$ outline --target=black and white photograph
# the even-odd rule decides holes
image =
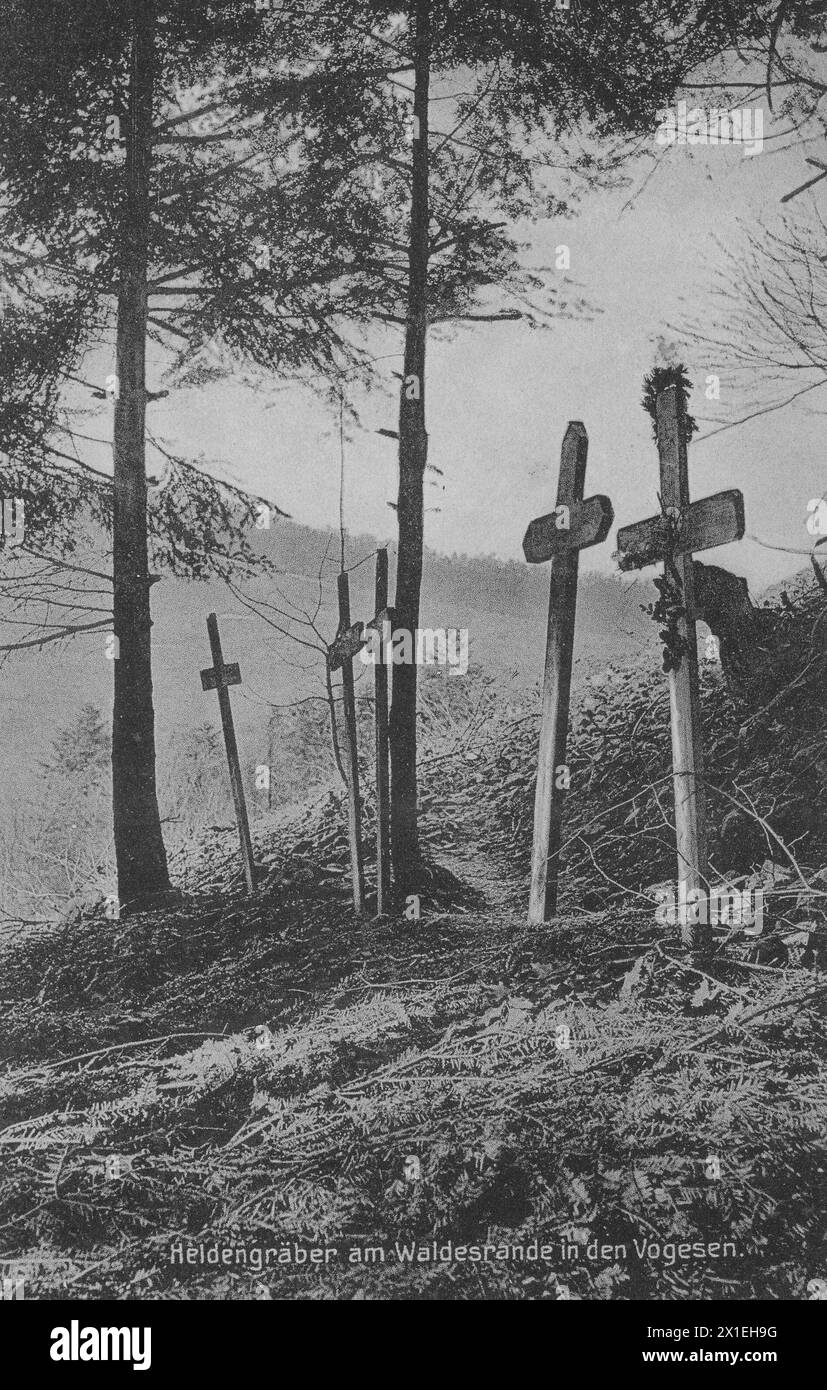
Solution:
[[[609,1304],[646,1304],[626,1326],[630,1369],[660,1362],[785,1365],[779,1305],[807,1326],[827,1287],[827,11],[813,0],[0,0],[0,1287],[5,1331],[27,1304],[52,1305],[41,1363],[111,1361],[164,1370],[149,1334],[156,1307],[216,1304],[214,1335],[234,1304],[270,1302],[585,1302],[596,1342]]]

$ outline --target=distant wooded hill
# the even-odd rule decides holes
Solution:
[[[232,693],[241,745],[262,738],[272,704],[284,704],[321,688],[322,663],[248,614],[224,585],[164,579],[153,588],[155,706],[159,743],[170,734],[218,718],[215,696],[202,693],[198,671],[210,664],[205,621],[210,610],[219,613],[225,659],[240,661],[244,684]],[[482,556],[442,556],[426,550],[422,626],[468,628],[470,659],[518,689],[533,686],[542,673],[549,569]],[[27,789],[33,763],[48,756],[54,736],[89,702],[99,706],[107,717],[111,706],[112,666],[106,656],[103,632],[80,636],[63,646],[11,655],[1,669],[0,757],[7,797]],[[657,636],[653,622],[640,610],[653,594],[648,580],[619,580],[589,572],[580,580],[575,679],[584,666],[647,653],[647,660],[657,661]],[[327,548],[320,627],[328,638],[336,631],[335,582],[339,536],[280,520],[261,536],[261,543],[282,571],[277,587],[300,607],[315,609],[319,569]],[[373,564],[370,557],[351,574],[353,619],[372,617]],[[348,537],[347,564],[351,567],[377,547],[374,537]],[[257,590],[280,607],[275,582],[264,581]],[[5,634],[19,636],[20,630],[3,626]],[[391,594],[394,557],[391,552]]]

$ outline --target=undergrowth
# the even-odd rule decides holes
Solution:
[[[438,873],[419,919],[355,920],[349,910],[341,802],[320,795],[299,822],[275,818],[256,826],[257,892],[243,898],[232,830],[213,830],[175,866],[184,893],[178,907],[109,923],[100,910],[4,940],[0,960],[3,1067],[0,1077],[0,1261],[25,1273],[28,1298],[591,1299],[799,1299],[827,1267],[823,1245],[825,1090],[823,809],[823,655],[814,600],[806,595],[779,629],[778,648],[799,654],[760,707],[738,709],[716,677],[705,680],[711,814],[719,866],[748,842],[754,864],[735,866],[766,884],[770,906],[763,937],[719,931],[710,962],[690,962],[671,929],[656,923],[649,888],[673,872],[662,675],[608,670],[575,711],[561,920],[544,931],[525,926],[525,883],[537,721],[492,717],[427,763],[425,842]],[[755,826],[758,839],[728,843],[719,826],[732,809]]]

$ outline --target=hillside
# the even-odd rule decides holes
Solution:
[[[167,577],[153,588],[153,670],[159,802],[167,848],[173,853],[203,827],[230,818],[232,810],[216,699],[202,691],[199,672],[210,663],[205,616],[218,612],[226,659],[239,661],[243,678],[232,699],[250,818],[294,801],[338,775],[330,748],[323,658],[268,626],[223,584],[186,582]],[[109,748],[113,671],[103,631],[81,635],[68,642],[7,654],[2,663],[3,711],[0,720],[0,755],[4,794],[0,801],[0,937],[5,917],[51,918],[116,892],[110,806]],[[444,557],[427,553],[422,626],[466,628],[470,663],[501,689],[503,700],[517,710],[527,707],[542,669],[548,587],[547,567],[501,563],[493,558]],[[317,630],[329,641],[336,631],[335,584],[338,536],[280,521],[256,539],[280,571],[243,590],[284,611],[314,610],[321,596]],[[574,687],[592,667],[654,648],[652,625],[641,610],[650,586],[586,573],[581,584]],[[373,537],[359,536],[348,541],[353,618],[373,616]],[[92,720],[101,726],[93,777],[78,787],[66,771],[77,762],[72,752]],[[270,787],[263,793],[255,772],[262,764],[270,768]],[[3,641],[19,639],[21,629],[8,622],[1,628]],[[448,683],[473,689],[475,677]],[[292,633],[305,640],[308,629],[293,625]]]
[[[3,948],[0,1209],[4,1261],[27,1274],[29,1297],[440,1299],[799,1299],[826,1268],[819,1226],[824,1194],[826,846],[824,804],[826,611],[822,593],[802,580],[776,612],[773,678],[752,707],[734,705],[716,670],[705,669],[703,695],[716,862],[736,881],[763,885],[768,906],[762,935],[719,928],[714,959],[703,971],[687,962],[673,929],[656,922],[652,886],[673,874],[663,676],[654,662],[606,668],[576,703],[561,920],[543,931],[525,926],[526,868],[536,719],[515,715],[482,689],[486,717],[465,722],[431,702],[424,769],[424,837],[434,870],[419,918],[355,922],[349,909],[342,808],[338,795],[319,794],[303,813],[259,818],[254,840],[263,878],[252,901],[242,898],[233,827],[209,831],[172,866],[185,894],[178,908],[111,923],[92,910],[52,928],[22,931]],[[721,831],[734,802],[740,811],[735,830]]]
[[[261,762],[270,702],[283,705],[320,689],[320,662],[304,674],[295,666],[297,649],[244,609],[223,584],[185,581],[167,577],[153,588],[153,636],[156,721],[160,746],[196,723],[216,719],[216,711],[201,690],[199,670],[210,663],[205,616],[214,610],[223,618],[227,656],[241,663],[244,683],[235,701],[239,737],[251,763]],[[426,551],[422,626],[467,627],[471,660],[517,682],[534,682],[541,670],[548,586],[547,568],[505,563],[492,558],[444,557]],[[33,766],[47,755],[54,736],[89,702],[109,713],[112,697],[112,664],[105,656],[104,634],[84,634],[67,643],[8,656],[2,663],[3,713],[0,723],[0,755],[6,780],[5,808],[28,790]],[[582,580],[577,660],[608,660],[649,641],[651,626],[639,610],[646,586],[589,574]],[[335,556],[339,536],[280,521],[261,535],[261,548],[279,567],[278,587],[296,603],[314,608],[318,589],[317,576],[326,551]],[[352,572],[353,616],[373,616],[373,566],[369,560]],[[334,559],[326,567],[319,627],[331,639],[336,630]],[[349,564],[371,554],[378,542],[370,536],[357,536],[349,541]],[[275,602],[274,581],[250,589]],[[3,642],[19,637],[19,630],[4,626]]]

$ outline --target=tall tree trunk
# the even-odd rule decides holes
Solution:
[[[147,503],[145,456],[147,281],[150,223],[149,182],[152,153],[155,21],[155,0],[133,0],[130,64],[129,110],[125,136],[127,194],[121,240],[117,335],[117,379],[114,421],[113,553],[115,655],[112,756],[114,832],[120,906],[123,912],[150,904],[169,892],[170,885],[156,794],[154,716],[151,665],[150,581],[148,570]]]
[[[428,445],[425,410],[425,376],[428,317],[429,202],[428,118],[431,44],[430,0],[412,0],[411,19],[415,28],[412,181],[407,312],[403,376],[399,420],[398,557],[396,579],[396,626],[415,634],[419,621],[424,535],[424,477]],[[391,803],[391,848],[396,890],[401,895],[416,887],[420,862],[417,817],[417,668],[415,660],[394,666],[390,737],[392,786]]]

